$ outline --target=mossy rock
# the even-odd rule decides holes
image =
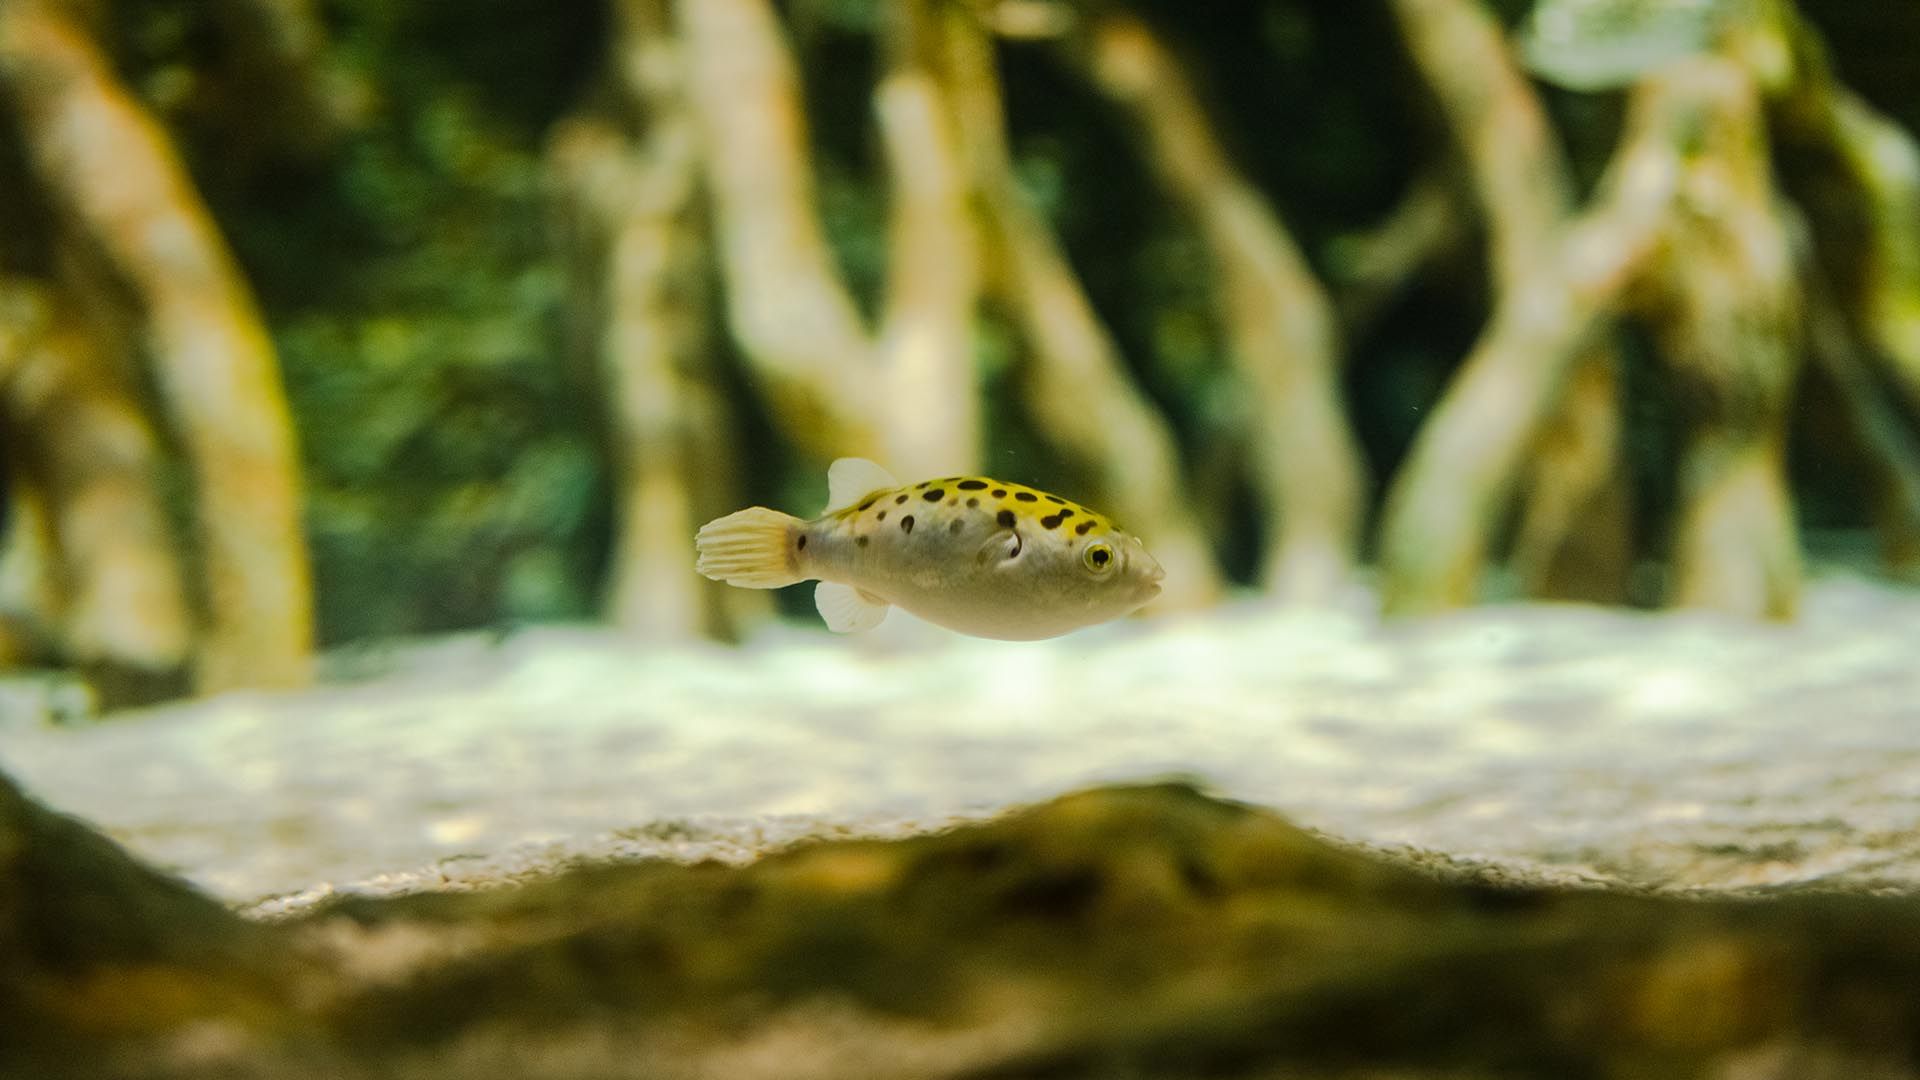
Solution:
[[[0,948],[20,962],[0,978],[0,1003],[35,1040],[0,1048],[36,1075],[522,1077],[1674,1076],[1911,1076],[1920,1033],[1920,904],[1911,899],[1809,895],[1715,902],[1503,887],[1434,874],[1322,841],[1269,814],[1166,785],[1088,791],[981,824],[904,840],[815,842],[743,867],[646,862],[581,866],[545,881],[472,893],[343,900],[289,922],[242,921],[176,881],[138,865],[97,835],[0,787]]]

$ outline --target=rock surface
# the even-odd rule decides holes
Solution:
[[[581,867],[537,884],[475,892],[342,899],[293,919],[253,924],[137,865],[103,840],[27,801],[0,779],[0,1003],[7,1018],[0,1074],[41,1077],[431,1079],[478,1076],[768,1080],[823,1078],[1156,1077],[1913,1077],[1920,1032],[1920,900],[1812,895],[1742,903],[1453,883],[1323,842],[1273,816],[1170,785],[1090,791],[984,823],[897,841],[836,841],[802,846],[743,867],[661,861]]]
[[[1763,889],[1810,883],[1857,891],[1920,886],[1920,595],[1832,573],[1810,591],[1805,617],[1792,627],[1567,607],[1498,607],[1384,626],[1363,613],[1293,616],[1245,606],[1193,621],[1132,624],[1039,644],[843,639],[794,630],[739,648],[654,649],[591,630],[546,630],[335,658],[361,681],[297,696],[238,696],[76,728],[0,727],[0,763],[53,805],[85,816],[136,852],[237,904],[290,911],[335,891],[380,893],[527,877],[581,854],[744,858],[806,836],[903,835],[1096,783],[1182,775],[1336,837],[1531,882],[1586,882],[1667,891]]]
[[[1829,578],[1794,627],[1565,608],[1514,607],[1384,626],[1360,614],[1301,617],[1250,608],[1023,647],[927,638],[911,626],[866,642],[788,631],[744,649],[649,650],[596,632],[554,630],[334,658],[358,680],[302,695],[242,696],[83,726],[0,725],[0,764],[54,806],[98,822],[134,852],[0,785],[0,1076],[440,1080],[444,1078],[1183,1077],[1434,1080],[1502,1076],[1920,1080],[1920,722],[1920,599],[1853,578]],[[1066,790],[1174,772],[1243,801],[1225,802],[1182,784]],[[147,867],[159,861],[215,895]]]

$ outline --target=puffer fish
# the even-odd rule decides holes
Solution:
[[[812,521],[763,507],[748,508],[707,523],[697,533],[698,571],[707,577],[745,588],[777,588],[816,579],[815,604],[830,630],[845,633],[872,629],[896,606],[935,624],[969,635],[1010,641],[1048,638],[1126,615],[1159,595],[1163,571],[1141,542],[1085,507],[1025,486],[981,477],[956,476],[904,486],[880,466],[862,458],[842,458],[830,465],[828,506]]]

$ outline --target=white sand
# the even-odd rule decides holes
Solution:
[[[1522,877],[1667,888],[1747,888],[1814,881],[1847,888],[1920,887],[1920,594],[1834,575],[1811,590],[1804,619],[1790,627],[1548,606],[1513,606],[1384,625],[1362,611],[1297,616],[1245,605],[1193,620],[1131,623],[1036,645],[952,639],[926,630],[865,642],[794,628],[742,649],[648,647],[594,629],[545,629],[498,642],[472,636],[405,651],[387,674],[299,695],[238,695],[74,729],[0,728],[0,765],[49,803],[97,822],[136,851],[238,904],[276,912],[339,889],[390,890],[500,880],[578,853],[740,857],[807,834],[897,833],[1042,798],[1088,783],[1182,774],[1335,835],[1375,846],[1410,846]]]

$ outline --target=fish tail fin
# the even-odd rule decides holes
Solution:
[[[707,577],[740,587],[767,589],[784,587],[804,580],[797,563],[796,535],[803,523],[793,516],[763,507],[750,507],[709,522],[696,535],[697,571]]]

